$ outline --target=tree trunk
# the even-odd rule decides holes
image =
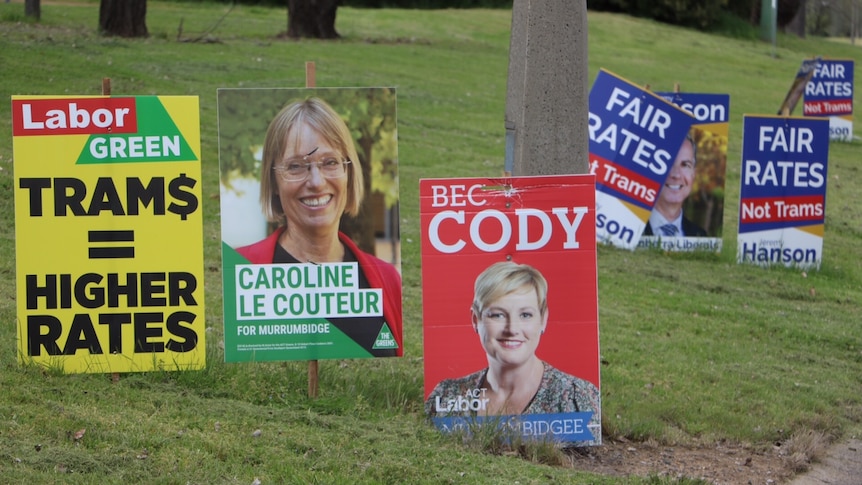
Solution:
[[[785,29],[792,22],[800,8],[804,6],[804,0],[778,0],[777,7],[777,15],[776,22],[778,28]]]
[[[806,13],[807,8],[806,4],[806,0],[802,0],[796,14],[788,24],[785,29],[786,32],[794,34],[801,38],[806,38],[806,33],[807,22]]]
[[[146,0],[100,0],[99,25],[100,33],[109,36],[132,37],[148,37],[148,31],[146,25]]]
[[[306,38],[333,39],[341,37],[335,30],[336,10],[341,0],[287,0],[288,18],[287,37],[294,38]]]
[[[25,16],[34,18],[38,21],[41,17],[41,13],[40,0],[25,0]]]
[[[759,24],[760,12],[760,8],[761,0],[751,0],[750,4],[749,17],[749,24],[756,26]]]

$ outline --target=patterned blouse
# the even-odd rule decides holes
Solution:
[[[544,414],[593,411],[594,415],[590,421],[591,429],[598,430],[601,422],[600,411],[600,394],[598,388],[590,382],[565,373],[543,361],[544,370],[541,383],[537,392],[521,414]],[[488,368],[479,371],[460,378],[446,379],[437,384],[425,403],[425,410],[429,417],[468,416],[476,415],[475,411],[468,410],[438,411],[436,404],[438,396],[442,402],[464,396],[477,389],[487,388],[486,377]]]
[[[521,414],[544,414],[594,411],[597,416],[601,408],[601,400],[598,389],[592,383],[566,373],[543,361],[545,370],[542,374],[542,381],[536,394]],[[488,388],[484,377],[489,373],[487,367],[479,371],[456,379],[445,379],[435,386],[425,403],[425,411],[430,417],[463,416],[470,416],[476,413],[470,411],[436,412],[434,404],[438,396],[444,401],[459,396],[465,396],[467,392],[476,389]]]

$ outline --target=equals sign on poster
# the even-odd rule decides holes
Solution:
[[[89,259],[113,259],[134,258],[135,253],[133,245],[121,245],[112,243],[134,243],[134,231],[130,230],[94,230],[88,231],[89,253]],[[100,245],[98,243],[108,243]]]

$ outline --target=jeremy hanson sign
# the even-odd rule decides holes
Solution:
[[[599,241],[630,250],[636,247],[677,153],[694,119],[691,115],[658,96],[601,69],[590,92],[588,129],[589,133],[590,169],[596,177],[596,234]]]
[[[495,178],[427,179],[420,180],[422,249],[425,409],[440,431],[471,430],[476,422],[499,426],[524,438],[595,445],[601,442],[595,207],[595,178],[590,175]]]
[[[830,121],[830,139],[850,142],[853,138],[853,102],[854,80],[854,60],[818,59],[818,63],[810,79],[805,86],[804,95],[803,112],[804,116],[823,117],[828,117]]]
[[[821,262],[824,230],[829,140],[829,121],[824,118],[812,118],[745,115],[743,122],[743,143],[737,259],[739,263],[753,263],[763,265],[780,264],[799,267],[819,267]]]
[[[65,372],[99,373],[199,369],[205,366],[205,331],[198,97],[40,97],[12,96],[18,305],[19,361],[59,368]]]

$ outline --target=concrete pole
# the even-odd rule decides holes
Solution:
[[[506,130],[506,172],[516,176],[588,173],[588,80],[587,9],[585,0],[514,0],[511,32],[505,122]]]

